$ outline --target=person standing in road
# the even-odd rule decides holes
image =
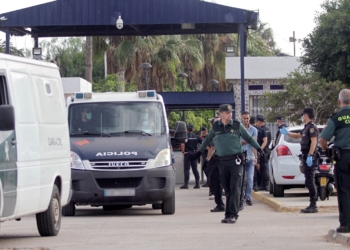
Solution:
[[[190,168],[192,168],[192,171],[195,177],[195,179],[196,183],[194,187],[195,189],[199,189],[200,187],[199,182],[200,178],[198,170],[198,163],[197,159],[193,160],[189,159],[189,154],[193,154],[199,150],[197,150],[198,144],[202,143],[202,142],[201,138],[193,133],[193,125],[189,124],[187,130],[188,128],[188,141],[180,146],[184,157],[184,185],[181,186],[180,189],[188,189],[188,184],[190,176]]]
[[[207,165],[208,162],[205,160],[207,156],[208,152],[208,148],[203,152],[202,157],[202,170],[204,173],[206,177],[207,181],[206,183],[201,186],[203,187],[209,187],[209,173]],[[207,135],[208,133],[208,129],[204,126],[202,126],[201,129],[201,140],[203,141]]]
[[[264,156],[259,158],[259,162],[261,177],[261,181],[260,185],[259,190],[264,190],[269,191],[269,168],[268,161],[270,154],[269,146],[271,142],[271,133],[269,129],[266,125],[265,119],[262,115],[258,115],[256,125],[266,132],[265,133],[265,134],[267,138],[267,142],[266,146],[265,144],[261,146],[263,150],[265,153],[267,159],[266,160]]]
[[[256,118],[253,116],[251,116],[250,119],[250,124],[254,126],[257,130],[258,131],[257,136],[257,141],[261,148],[263,149],[266,147],[267,143],[267,137],[265,131],[261,128],[257,126],[256,125]],[[257,163],[253,166],[255,166],[254,173],[254,179],[253,188],[254,192],[258,192],[259,190],[259,186],[263,180],[262,175],[260,171],[260,160],[258,156],[258,160]]]
[[[219,168],[221,184],[225,190],[226,200],[225,218],[220,221],[223,223],[234,223],[237,221],[240,203],[240,188],[242,184],[242,154],[241,137],[249,144],[253,146],[259,153],[264,154],[263,151],[255,140],[249,134],[240,122],[232,119],[232,114],[233,110],[231,105],[227,104],[223,104],[219,106],[219,111],[221,119],[213,124],[213,126],[208,135],[203,142],[198,152],[192,156],[195,159],[199,157],[215,136],[216,139],[215,144],[216,154],[219,160]]]
[[[321,147],[323,151],[327,151],[327,141],[330,141],[333,136],[335,136],[334,141],[334,146],[338,152],[337,154],[333,155],[333,159],[336,161],[335,168],[336,185],[337,193],[340,225],[336,230],[337,232],[344,233],[350,233],[350,183],[350,107],[350,89],[344,89],[340,91],[337,102],[340,107],[340,111],[332,116],[330,118],[327,122],[327,126],[323,130],[320,136]]]
[[[245,193],[245,201],[248,206],[252,206],[253,204],[251,198],[252,190],[253,186],[254,172],[254,167],[257,163],[257,154],[255,149],[250,145],[242,138],[241,139],[242,149],[243,151],[247,151],[247,156],[246,169],[243,171],[246,171],[246,183],[244,187]],[[249,112],[246,111],[242,113],[242,123],[244,127],[247,131],[250,136],[257,140],[257,129],[249,123],[250,119],[250,117]]]
[[[301,210],[302,213],[314,213],[318,212],[317,204],[316,203],[318,195],[317,194],[317,190],[315,182],[315,170],[317,167],[316,153],[316,149],[318,141],[318,136],[319,134],[317,126],[313,122],[314,114],[314,110],[311,108],[305,108],[302,114],[302,120],[305,124],[304,128],[300,133],[296,133],[290,132],[284,127],[280,129],[281,133],[295,139],[302,138],[301,142],[300,142],[303,159],[305,179],[305,186],[309,189],[310,203],[308,207]]]
[[[276,119],[277,131],[275,139],[276,141],[279,136],[280,134],[279,128],[280,129],[283,127],[287,127],[286,123],[285,125],[284,117],[280,116],[277,116]]]

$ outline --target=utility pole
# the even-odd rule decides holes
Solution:
[[[295,35],[295,31],[293,31],[293,37],[289,37],[289,42],[293,42],[294,44],[294,58],[296,55],[296,43],[295,45],[296,40]]]

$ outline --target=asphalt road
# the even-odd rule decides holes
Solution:
[[[172,215],[161,215],[161,210],[153,210],[150,205],[117,211],[105,212],[100,208],[78,207],[76,217],[63,217],[61,231],[57,237],[40,237],[37,231],[34,216],[23,218],[20,222],[10,221],[1,224],[0,235],[0,249],[137,249],[284,249],[348,249],[348,245],[342,245],[330,239],[327,234],[330,229],[335,229],[338,225],[338,214],[333,212],[323,212],[316,214],[302,214],[298,212],[288,213],[280,213],[253,198],[253,207],[247,207],[242,211],[236,224],[220,224],[224,213],[212,213],[208,211],[214,207],[214,202],[208,199],[208,189],[193,190],[192,185],[190,190],[176,190],[176,213]]]

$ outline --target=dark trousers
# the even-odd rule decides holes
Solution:
[[[315,170],[317,162],[318,161],[313,161],[313,165],[310,167],[308,167],[305,161],[305,159],[303,162],[304,166],[305,184],[306,187],[308,188],[309,192],[310,201],[317,201],[317,196],[318,198],[317,192],[317,188],[315,182]]]
[[[209,174],[208,161],[206,161],[203,157],[202,159],[202,170],[204,173],[206,177],[208,185],[209,185]]]
[[[240,202],[240,197],[242,181],[242,165],[237,165],[235,160],[230,160],[226,161],[219,161],[219,167],[221,184],[225,190],[226,200],[225,218],[234,217],[238,217],[239,208]]]
[[[337,160],[335,167],[336,183],[338,201],[339,217],[340,225],[343,226],[350,226],[350,155],[348,154],[342,154],[340,160]]]
[[[184,178],[185,183],[188,183],[190,176],[190,168],[192,168],[192,171],[195,177],[196,182],[198,182],[200,178],[197,166],[198,164],[198,163],[197,159],[193,160],[189,160],[187,154],[185,154],[184,157]]]
[[[260,165],[260,169],[258,170],[257,171],[255,167],[254,174],[254,183],[258,183],[258,186],[263,186],[267,185],[267,184],[269,180],[269,172],[267,162],[260,158],[258,160],[258,164]]]
[[[216,205],[219,207],[224,207],[224,204],[222,198],[222,188],[220,182],[220,176],[218,163],[220,163],[216,160],[215,160],[212,158],[208,163],[208,168],[210,171],[209,175],[209,179],[208,179],[210,184],[209,185],[211,193],[214,194],[215,200]]]

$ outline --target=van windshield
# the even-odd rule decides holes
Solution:
[[[150,136],[165,135],[166,130],[164,114],[162,104],[158,102],[114,102],[100,103],[91,103],[71,104],[69,110],[69,127],[71,136],[109,137],[118,136]]]

